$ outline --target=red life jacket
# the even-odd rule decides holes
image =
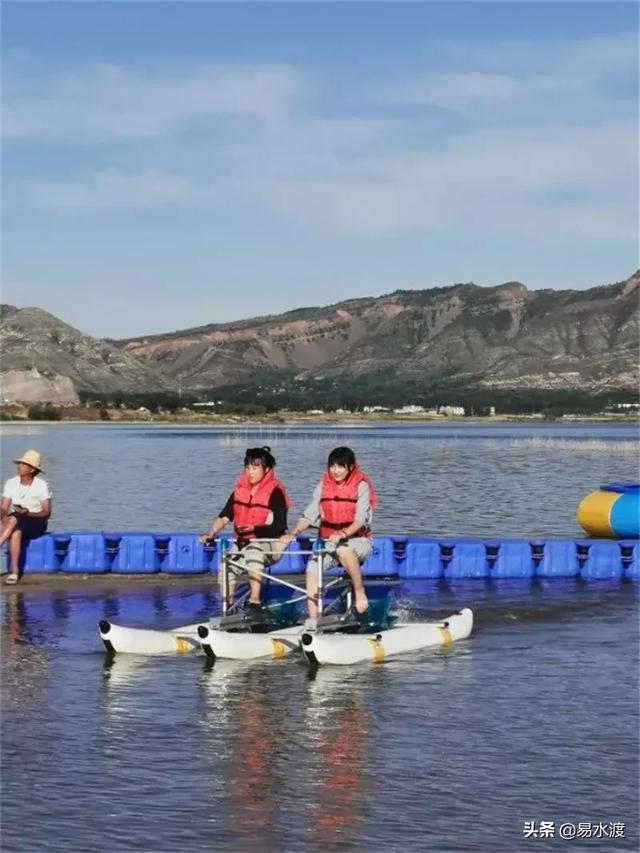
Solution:
[[[268,470],[252,494],[252,486],[245,471],[240,475],[235,487],[233,497],[233,510],[234,530],[245,540],[255,538],[254,527],[266,525],[270,513],[269,502],[273,491],[277,488],[281,489],[288,509],[292,505],[283,484],[275,476],[272,470]]]
[[[338,485],[327,469],[324,474],[321,485],[320,506],[321,521],[319,534],[321,538],[326,538],[337,531],[347,527],[352,524],[356,516],[358,489],[361,482],[366,482],[370,491],[370,508],[375,509],[378,504],[378,498],[370,478],[356,466],[344,482]],[[368,527],[364,526],[352,536],[365,536],[369,538],[372,534]]]

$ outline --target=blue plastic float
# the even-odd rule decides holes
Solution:
[[[362,568],[367,578],[432,579],[450,581],[477,579],[510,579],[528,581],[537,578],[580,578],[584,580],[625,579],[637,580],[640,576],[640,542],[636,539],[603,540],[591,539],[480,539],[376,536],[373,541],[373,552]],[[203,546],[195,533],[109,532],[94,532],[49,533],[27,543],[22,559],[24,573],[140,574],[149,575],[160,572],[172,575],[217,574],[220,554],[219,540],[211,546]],[[293,542],[272,570],[277,575],[303,573],[308,555],[299,552],[311,550],[312,539],[301,536],[297,542]]]

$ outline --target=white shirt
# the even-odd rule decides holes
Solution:
[[[12,506],[19,505],[31,512],[39,512],[42,508],[42,501],[51,499],[51,494],[47,483],[40,475],[36,475],[30,485],[21,484],[19,476],[8,479],[5,483],[2,497],[11,499]]]

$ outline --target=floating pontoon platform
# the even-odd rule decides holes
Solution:
[[[366,578],[386,578],[404,580],[433,579],[455,580],[468,579],[517,579],[528,581],[537,578],[581,578],[585,580],[638,580],[640,576],[640,541],[631,539],[486,538],[437,538],[399,535],[374,537],[371,557],[364,563],[363,573]],[[23,560],[25,574],[71,574],[150,575],[161,573],[172,575],[209,575],[218,573],[221,539],[210,546],[203,546],[195,533],[113,532],[85,532],[49,533],[27,543]],[[289,546],[282,559],[272,567],[273,574],[283,576],[304,573],[313,540],[301,537]]]

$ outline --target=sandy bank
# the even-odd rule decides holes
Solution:
[[[185,590],[196,592],[205,592],[218,589],[217,575],[206,573],[191,575],[181,575],[162,573],[140,575],[60,573],[44,574],[27,574],[23,575],[18,585],[7,585],[3,575],[0,585],[0,595],[10,596],[19,593],[62,592],[66,591],[100,593],[112,593],[125,594],[129,592],[138,592],[159,587],[166,589]],[[304,576],[291,575],[286,577],[287,581],[304,586]]]
[[[206,591],[218,587],[217,576],[206,573],[194,575],[172,575],[161,573],[147,575],[79,574],[56,573],[50,574],[27,574],[23,575],[18,585],[6,585],[4,576],[0,585],[0,594],[12,595],[23,592],[84,590],[94,592],[114,592],[138,591],[159,586],[167,588],[188,589],[195,591]]]

